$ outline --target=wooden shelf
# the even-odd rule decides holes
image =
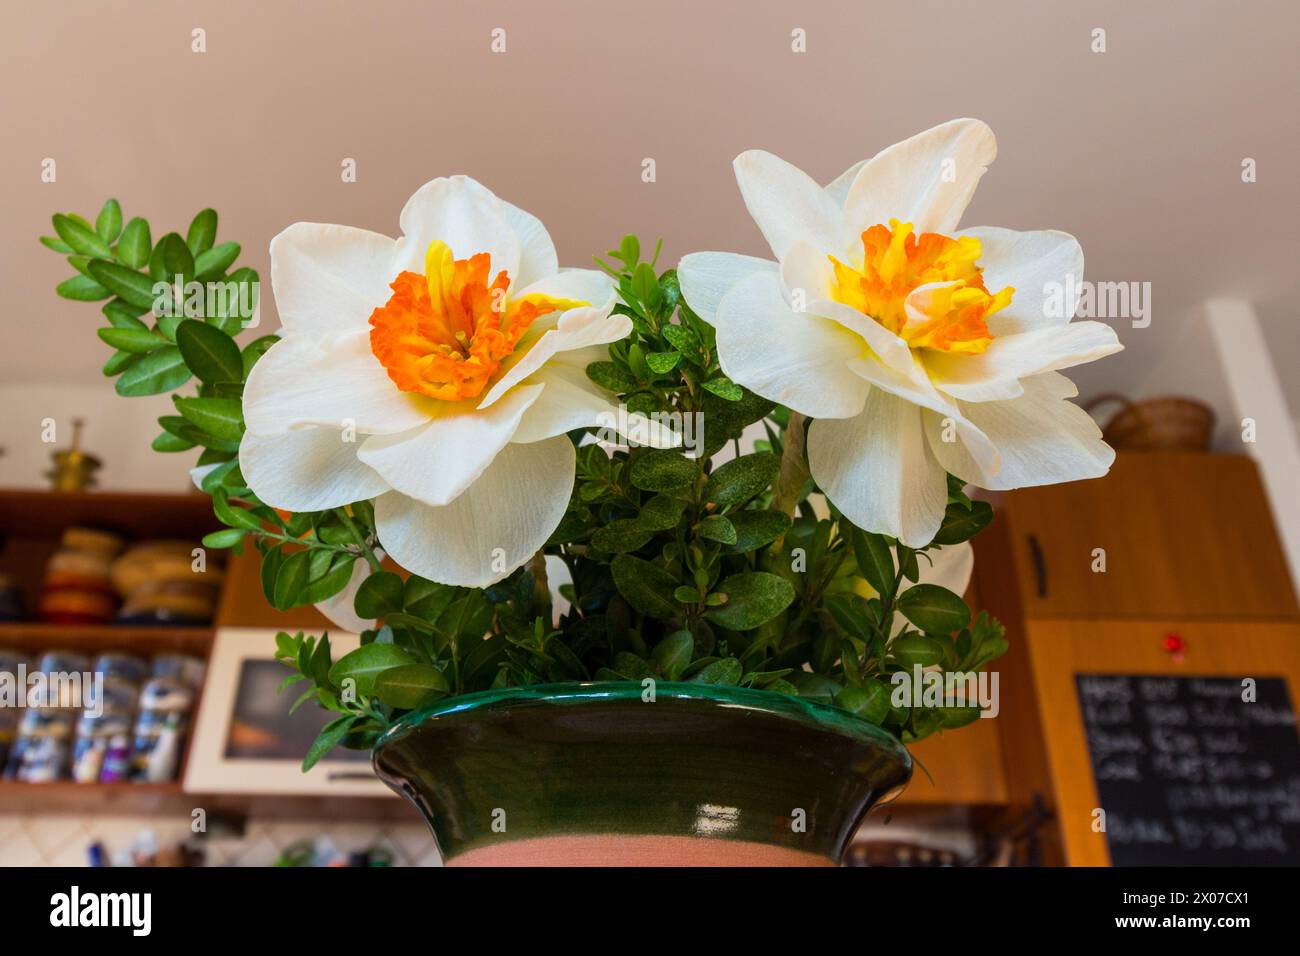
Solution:
[[[56,649],[78,651],[91,654],[109,651],[135,651],[145,654],[165,652],[181,652],[207,657],[215,631],[209,627],[183,627],[112,625],[62,625],[39,622],[2,622],[0,626],[0,646],[35,652]]]
[[[201,808],[210,815],[304,820],[321,819],[374,820],[419,823],[419,813],[404,800],[397,797],[367,797],[309,796],[274,794],[206,794],[185,792],[181,783],[78,783],[67,781],[40,783],[0,781],[0,812],[39,812],[45,814],[116,815],[190,818],[193,810]]]

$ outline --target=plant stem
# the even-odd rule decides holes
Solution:
[[[353,519],[347,512],[345,506],[333,509],[362,550],[373,572],[381,571],[381,563],[367,543]]]
[[[806,417],[791,410],[784,436],[779,473],[773,495],[772,509],[780,511],[793,518],[804,486],[810,474],[805,463],[806,435]],[[771,546],[773,551],[780,550],[785,535],[781,535]]]
[[[538,550],[527,564],[528,570],[533,574],[535,599],[538,604],[547,608],[551,606],[551,598],[545,560],[544,550]],[[552,623],[548,612],[547,617],[548,626]]]

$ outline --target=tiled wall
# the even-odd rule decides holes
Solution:
[[[325,835],[343,855],[379,846],[389,850],[397,866],[438,866],[442,864],[426,825],[418,823],[354,823],[325,821],[249,820],[241,836],[222,834],[216,830],[202,839],[208,865],[233,866],[272,866],[284,849],[304,839],[313,841]],[[187,823],[148,817],[21,814],[0,814],[0,866],[88,866],[88,846],[97,840],[103,843],[109,857],[130,847],[143,831],[151,831],[159,846],[174,845],[190,835]]]

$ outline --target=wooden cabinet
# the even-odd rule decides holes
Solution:
[[[1255,463],[1245,456],[1160,453],[1122,453],[1104,479],[1015,491],[1003,500],[1016,575],[1026,618],[1220,617],[1237,620],[1273,618],[1297,614],[1296,597]]]
[[[1091,827],[1098,801],[1075,680],[1078,673],[1203,676],[1266,676],[1287,678],[1293,703],[1300,694],[1300,611],[1255,462],[1243,456],[1160,453],[1120,453],[1109,476],[1095,480],[998,495],[994,524],[976,540],[976,578],[983,605],[1006,625],[1011,650],[1000,662],[1001,713],[997,720],[1008,804],[1016,808],[1041,795],[1055,812],[1056,822],[1046,837],[1047,859],[1077,865],[1105,865],[1110,861],[1104,836]],[[1186,645],[1180,659],[1166,647],[1165,637],[1176,633]]]
[[[1118,620],[1044,620],[1028,622],[1026,637],[1051,786],[1055,796],[1055,809],[1066,861],[1071,865],[1108,865],[1110,858],[1105,834],[1094,829],[1094,811],[1101,806],[1087,747],[1074,675],[1093,673],[1157,675],[1285,678],[1291,689],[1293,707],[1300,684],[1300,623],[1207,621],[1182,617],[1147,621]],[[1162,638],[1174,631],[1187,643],[1180,662],[1172,662]]]

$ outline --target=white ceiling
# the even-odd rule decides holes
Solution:
[[[0,76],[4,144],[0,164],[5,213],[0,238],[6,333],[0,368],[3,383],[93,381],[108,350],[95,338],[96,308],[57,300],[52,289],[69,267],[35,241],[58,209],[92,216],[107,195],[154,221],[156,237],[210,204],[221,212],[221,237],[243,242],[246,261],[267,275],[267,241],[286,224],[302,219],[353,224],[391,233],[408,193],[431,177],[465,171],[545,219],[567,264],[582,264],[626,231],[665,238],[668,261],[697,248],[767,253],[733,185],[730,161],[742,148],[767,147],[826,181],[856,160],[935,123],[966,114],[989,121],[999,138],[1001,156],[984,179],[966,223],[1070,230],[1084,245],[1089,279],[1150,281],[1155,317],[1148,329],[1119,328],[1128,351],[1077,374],[1083,390],[1180,391],[1223,397],[1196,306],[1214,294],[1249,297],[1273,327],[1294,325],[1300,271],[1297,95],[1300,4],[1278,2],[1089,3],[997,2],[611,2],[485,3],[357,2],[183,4],[136,1],[24,5],[5,11]],[[350,156],[358,163],[359,182],[341,183],[340,162]],[[1258,183],[1243,184],[1239,170],[1245,156],[1258,162]],[[43,158],[58,160],[58,183],[39,182]],[[506,28],[507,53],[488,51],[492,28]],[[793,28],[806,30],[808,53],[789,51]],[[1095,27],[1107,30],[1107,53],[1089,51]],[[655,158],[658,182],[641,183],[641,161]],[[207,53],[189,50],[194,27],[206,30]]]

